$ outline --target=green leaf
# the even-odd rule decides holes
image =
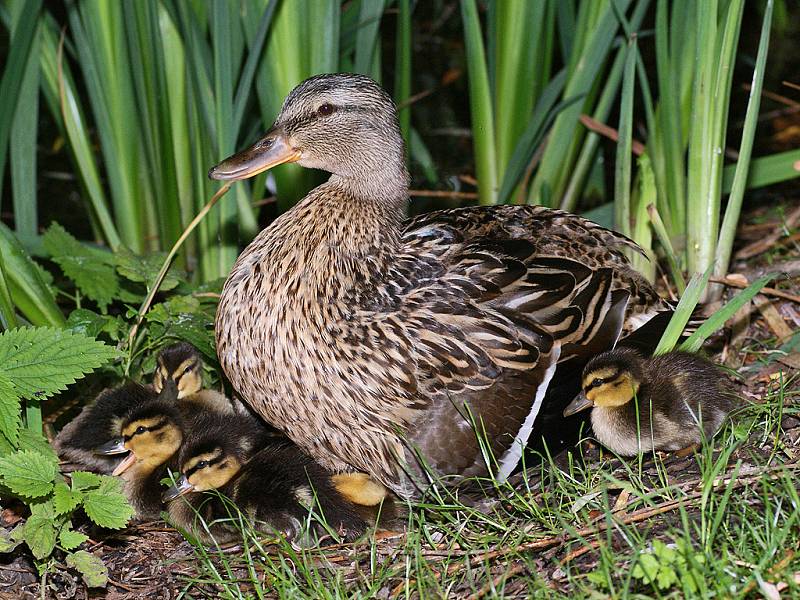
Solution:
[[[706,288],[711,271],[710,266],[704,274],[696,273],[689,282],[668,325],[663,334],[653,355],[659,355],[671,351],[679,339]]]
[[[688,338],[683,342],[679,348],[680,350],[690,352],[696,352],[707,338],[723,326],[725,322],[729,319],[747,302],[751,299],[777,275],[773,274],[768,274],[755,281],[738,294],[721,309],[717,311],[708,319]]]
[[[12,551],[19,545],[20,541],[18,540],[12,539],[11,533],[4,528],[0,528],[0,553],[8,553]]]
[[[84,471],[75,471],[70,473],[71,481],[71,487],[73,491],[85,491],[89,489],[98,487],[102,481],[101,475]]]
[[[59,266],[67,277],[88,297],[96,301],[103,311],[119,294],[119,282],[115,267],[115,259],[112,253],[84,245],[71,235],[59,224],[53,223],[41,238],[45,250]]]
[[[120,333],[121,327],[121,322],[118,317],[107,315],[101,315],[93,311],[86,309],[76,309],[68,316],[66,327],[74,333],[78,333],[90,337],[95,338],[99,337],[102,333],[107,333],[111,340],[118,341],[121,337]]]
[[[125,526],[134,513],[122,491],[120,481],[110,477],[101,477],[102,481],[98,487],[85,493],[83,504],[86,514],[97,524],[103,527],[114,529],[119,529]]]
[[[14,493],[27,498],[35,498],[47,495],[52,491],[54,481],[57,471],[57,464],[48,457],[33,451],[25,450],[0,459],[0,474],[5,485],[11,489]]]
[[[64,527],[59,534],[59,543],[64,549],[69,550],[76,548],[89,539],[88,536],[80,532]]]
[[[53,503],[56,515],[61,515],[71,513],[80,503],[82,496],[79,492],[72,491],[69,486],[62,482],[56,482],[54,489]]]
[[[80,550],[67,556],[66,561],[67,565],[75,569],[80,572],[84,581],[88,587],[105,587],[108,581],[108,570],[98,557],[85,550]]]
[[[149,290],[154,284],[167,253],[158,252],[143,256],[137,255],[122,246],[116,253],[117,272],[131,281],[144,283]],[[160,287],[161,290],[166,291],[175,288],[180,282],[180,277],[170,270],[165,277]]]
[[[0,335],[0,374],[8,378],[13,384],[21,397],[38,400],[63,390],[70,384],[118,355],[115,349],[103,343],[79,334],[75,334],[65,330],[43,327],[41,328],[22,328],[9,330]]]
[[[32,515],[28,519],[24,527],[24,539],[34,556],[40,560],[50,555],[55,547],[56,537],[56,532],[52,518],[40,515]]]
[[[32,451],[44,456],[50,461],[57,464],[59,459],[55,451],[41,432],[32,430],[27,428],[22,428],[19,433],[19,445],[18,449],[21,451],[25,450]]]
[[[12,445],[16,446],[19,438],[19,431],[21,424],[20,399],[12,383],[0,374],[0,431],[8,440]]]

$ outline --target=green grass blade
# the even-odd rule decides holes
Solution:
[[[0,252],[5,270],[6,281],[13,303],[22,315],[34,326],[41,326],[50,325],[58,327],[63,327],[65,320],[49,288],[43,279],[40,270],[32,260],[14,235],[8,227],[0,222]]]
[[[735,174],[722,225],[715,258],[715,275],[721,277],[727,274],[728,267],[740,214],[748,173],[758,117],[769,43],[774,0],[768,0],[763,20],[755,67],[753,73],[750,95],[748,102]],[[721,288],[716,288],[713,294],[717,297],[722,293]]]
[[[3,253],[0,251],[0,325],[4,331],[18,326],[18,322],[16,316],[16,312],[8,285],[6,275],[6,270],[3,258]]]
[[[479,199],[481,204],[497,204],[497,193],[498,177],[496,168],[495,141],[495,127],[490,87],[480,21],[475,0],[461,0],[461,11],[464,31],[466,58],[470,94],[470,110],[477,179],[479,183]]]
[[[371,76],[380,82],[380,74],[375,72],[376,57],[379,50],[379,26],[386,2],[385,0],[360,0],[359,24],[356,34],[356,41],[354,71]]]
[[[688,284],[667,327],[664,332],[654,353],[656,355],[663,354],[672,350],[679,339],[707,286],[711,271],[710,266],[704,274],[694,274]]]
[[[12,124],[19,97],[17,92],[20,88],[25,77],[27,63],[34,41],[39,12],[42,4],[42,0],[33,0],[24,4],[19,14],[19,19],[14,28],[13,37],[9,48],[5,66],[0,84],[0,200],[2,199],[3,179]]]
[[[648,212],[651,224],[656,235],[663,249],[675,284],[678,292],[678,296],[682,296],[685,292],[686,287],[686,283],[678,261],[677,256],[674,250],[667,230],[655,204],[651,204],[646,207]]]
[[[310,40],[310,52],[309,57],[311,70],[317,73],[331,73],[337,71],[339,60],[339,49],[341,25],[341,3],[337,0],[310,0],[309,5],[309,22],[313,24],[314,34]],[[403,18],[401,6],[400,18]],[[277,3],[271,2],[270,7]]]
[[[36,145],[38,126],[40,68],[39,54],[40,42],[38,34],[33,41],[26,64],[23,78],[18,95],[18,103],[11,130],[10,143],[13,150],[10,157],[13,206],[15,230],[19,239],[25,244],[29,244],[37,235],[37,196],[36,192],[37,178],[37,158]]]
[[[635,35],[629,41],[626,55],[621,94],[620,113],[618,132],[619,138],[617,144],[615,167],[615,181],[614,185],[615,225],[616,230],[625,235],[631,237],[631,187],[632,153],[633,101],[638,47]]]
[[[398,14],[396,40],[394,97],[396,104],[404,103],[411,95],[412,44],[412,7],[411,0],[398,0]],[[398,117],[403,138],[408,143],[410,139],[411,117],[411,106],[405,106],[398,111]]]
[[[756,295],[777,275],[769,274],[758,279],[743,290],[724,306],[710,317],[688,338],[682,343],[679,349],[688,352],[695,352],[699,350],[705,340],[724,325],[727,320],[733,317],[736,312]]]
[[[767,156],[755,158],[750,161],[747,180],[747,189],[754,189],[766,186],[800,177],[800,149],[786,151]],[[723,178],[722,189],[723,193],[728,193],[732,190],[737,164],[726,166],[723,172]]]

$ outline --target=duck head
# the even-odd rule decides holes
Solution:
[[[196,393],[202,389],[202,372],[203,364],[199,352],[189,343],[178,343],[167,347],[160,352],[157,358],[157,364],[153,382],[153,386],[157,392],[161,392],[166,381],[173,381],[177,390],[177,400]]]
[[[644,359],[637,351],[627,348],[620,348],[601,354],[591,359],[583,370],[582,379],[582,390],[570,403],[564,410],[565,417],[595,406],[608,408],[622,406],[634,399],[639,388],[643,377],[642,363]]]
[[[224,160],[209,171],[209,178],[221,180],[237,180],[251,177],[280,164],[294,162],[304,167],[324,170],[344,178],[368,178],[381,171],[394,171],[403,180],[407,181],[404,159],[404,146],[398,123],[396,107],[387,93],[369,77],[350,73],[316,75],[301,83],[288,95],[271,129],[252,146]]]

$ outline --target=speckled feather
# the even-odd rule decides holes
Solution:
[[[433,212],[403,223],[408,181],[393,103],[370,79],[350,74],[308,79],[287,99],[274,127],[285,130],[291,146],[303,150],[301,165],[327,169],[333,177],[272,223],[240,255],[224,287],[216,322],[217,350],[224,370],[241,397],[331,471],[365,470],[403,496],[413,495],[415,489],[400,464],[407,463],[413,479],[420,475],[411,448],[416,446],[435,470],[446,475],[484,474],[484,461],[469,422],[473,417],[484,429],[498,459],[528,437],[523,424],[536,411],[557,363],[611,348],[618,338],[667,307],[624,257],[624,248],[637,248],[632,241],[575,215],[532,206],[476,207]],[[343,102],[364,109],[341,117],[335,130],[328,121],[306,117],[320,101]]]

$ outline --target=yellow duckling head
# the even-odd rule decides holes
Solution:
[[[177,388],[177,398],[181,399],[199,392],[202,387],[202,376],[203,364],[199,352],[191,345],[184,342],[165,347],[158,355],[156,369],[154,375],[153,386],[157,392],[161,392],[166,381],[173,381]]]
[[[609,408],[623,406],[635,398],[641,384],[643,377],[642,367],[643,359],[639,353],[634,350],[626,348],[620,348],[598,355],[588,362],[583,371],[581,383],[582,390],[563,411],[565,417],[595,406]]]

